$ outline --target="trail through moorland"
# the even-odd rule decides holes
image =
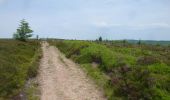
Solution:
[[[41,93],[41,95],[40,99],[43,100],[105,100],[102,91],[100,91],[91,79],[89,79],[85,72],[76,64],[70,60],[64,57],[64,56],[57,48],[53,46],[48,46],[50,45],[46,42],[43,42],[42,44],[43,56],[40,63],[39,77],[39,81]]]

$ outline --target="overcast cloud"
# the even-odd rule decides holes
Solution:
[[[0,0],[0,38],[5,38],[12,37],[13,32],[15,32],[20,20],[24,18],[29,22],[31,27],[34,31],[34,34],[38,34],[41,37],[53,37],[57,38],[78,39],[95,39],[100,36],[106,39],[134,39],[157,40],[170,40],[170,0]]]

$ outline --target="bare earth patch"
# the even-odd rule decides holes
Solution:
[[[41,61],[40,67],[39,82],[41,90],[41,100],[106,100],[103,95],[103,92],[99,90],[92,80],[90,80],[80,67],[70,60],[64,57],[57,48],[53,46],[49,46],[47,42],[43,42],[42,45],[43,53],[43,57]]]

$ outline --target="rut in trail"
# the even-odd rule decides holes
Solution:
[[[41,90],[41,100],[105,100],[105,99],[102,92],[98,89],[92,80],[90,80],[80,67],[70,60],[66,58],[61,54],[57,48],[53,46],[49,46],[47,42],[43,42],[42,45],[43,54],[43,58],[41,60],[39,76],[39,82]]]

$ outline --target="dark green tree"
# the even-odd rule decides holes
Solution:
[[[126,46],[127,40],[124,39],[123,42],[123,46]]]
[[[27,23],[24,19],[22,20],[21,20],[20,24],[17,30],[13,35],[13,38],[21,41],[25,41],[29,38],[33,36],[32,35],[31,32],[32,34],[33,30],[31,30],[28,22]]]
[[[36,35],[36,39],[39,40],[39,35]]]
[[[140,45],[142,44],[141,40],[139,40],[137,44]]]
[[[100,35],[99,40],[101,43],[102,41],[102,37]]]

